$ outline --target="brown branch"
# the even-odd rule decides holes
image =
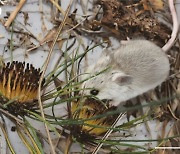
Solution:
[[[6,22],[4,26],[8,28],[11,24],[13,20],[14,20],[17,15],[17,14],[21,8],[22,8],[26,1],[27,0],[20,0],[20,1],[16,8],[11,14]]]
[[[112,128],[115,128],[118,121],[123,118],[123,116],[127,113],[120,113],[119,115],[114,122],[111,127],[111,129],[108,130],[105,134],[101,140],[101,141],[105,141],[109,136],[112,132],[114,130]],[[103,143],[104,142],[100,142],[95,148],[92,153],[93,154],[97,154],[101,147],[102,147]]]

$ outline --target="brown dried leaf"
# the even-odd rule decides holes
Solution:
[[[55,85],[57,90],[63,89],[62,88],[62,86],[66,83],[64,81],[60,80],[56,77],[54,77],[53,81],[54,79],[54,83]]]
[[[54,38],[57,32],[57,27],[55,27],[50,30],[49,31],[42,41],[39,43],[42,44],[45,42],[52,41]]]
[[[29,23],[27,22],[29,18],[29,14],[26,12],[22,12],[24,17],[24,24],[27,25]]]
[[[59,40],[61,41],[57,41],[57,44],[60,50],[62,48],[63,44],[65,41],[66,40]]]
[[[163,0],[149,0],[149,1],[154,9],[157,10],[163,10],[164,8],[164,4]]]

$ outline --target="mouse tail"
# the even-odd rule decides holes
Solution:
[[[173,27],[172,30],[171,37],[168,41],[162,48],[166,53],[174,44],[176,38],[178,34],[179,26],[179,24],[176,10],[174,2],[174,0],[168,0],[169,4],[170,12],[172,16]]]

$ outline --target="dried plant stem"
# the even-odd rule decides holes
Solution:
[[[15,152],[11,143],[8,137],[7,131],[6,130],[3,124],[0,122],[0,127],[3,133],[7,143],[10,151],[11,151],[12,154],[15,154]]]
[[[4,113],[4,114],[13,119],[20,124],[23,124],[24,123],[23,120],[19,119],[15,116],[11,114],[7,111],[0,108],[0,112]]]
[[[169,104],[168,107],[168,108],[173,118],[177,120],[180,120],[173,112]]]
[[[49,40],[44,42],[43,42],[38,45],[31,48],[25,51],[27,52],[27,53],[32,51],[44,45],[45,44],[50,42],[54,40],[52,39]],[[60,39],[57,39],[57,43],[59,41],[62,41],[61,37]]]
[[[23,127],[25,134],[27,134],[33,146],[34,150],[36,150],[36,154],[41,154],[41,152],[33,137],[30,133],[28,129],[24,126]]]
[[[119,115],[116,119],[114,123],[112,124],[111,128],[115,128],[115,127],[117,123],[125,114],[126,113],[123,113],[119,114]],[[109,136],[112,132],[113,130],[114,129],[109,129],[106,133],[101,140],[101,141],[105,141]],[[92,153],[93,154],[97,154],[97,153],[100,149],[102,147],[103,143],[102,142],[98,144]]]
[[[5,28],[6,26],[8,28],[11,24],[12,22],[15,18],[20,9],[22,8],[26,1],[27,0],[20,0],[20,1],[16,8],[11,14],[5,24]]]
[[[21,140],[29,151],[30,154],[33,154],[33,151],[30,144],[27,140],[23,133],[21,132],[19,128],[17,130],[18,136],[19,136]],[[38,154],[39,154],[39,153],[38,152]]]
[[[56,6],[59,11],[63,14],[64,17],[65,15],[65,14],[64,10],[57,4],[58,3],[53,0],[50,0],[50,2]]]
[[[57,35],[56,35],[54,40],[53,41],[51,48],[45,62],[44,68],[41,75],[39,83],[38,92],[38,99],[41,115],[44,121],[46,121],[44,112],[42,103],[41,98],[41,87],[43,79],[49,63],[54,47],[59,36],[62,30],[64,25],[65,25],[66,20],[68,16],[68,14],[70,10],[73,0],[71,0],[69,5],[66,11],[63,21],[59,27],[58,30]],[[48,141],[50,145],[52,154],[56,154],[55,151],[51,138],[48,127],[46,123],[44,123],[44,124],[46,131],[48,139]]]
[[[71,148],[72,141],[72,137],[73,136],[69,135],[66,141],[66,147],[64,153],[64,154],[68,154],[69,152],[70,146]]]

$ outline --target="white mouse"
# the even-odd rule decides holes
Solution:
[[[93,95],[102,100],[106,100],[111,101],[111,104],[115,106],[119,105],[120,102],[126,101],[150,90],[161,84],[167,77],[169,73],[170,66],[169,61],[165,53],[173,46],[178,35],[179,26],[176,9],[175,10],[174,0],[168,0],[170,12],[172,16],[173,26],[172,30],[171,37],[165,45],[161,48],[149,41],[145,40],[131,40],[124,44],[122,44],[120,48],[115,51],[110,52],[103,52],[103,53],[98,61],[87,69],[86,73],[83,77],[84,79],[89,77],[96,76],[84,82],[82,86],[86,89],[83,93],[86,95]],[[105,72],[95,76],[95,75],[103,70]]]
[[[109,100],[111,105],[116,106],[120,103],[128,100],[152,89],[161,84],[167,77],[169,73],[170,67],[169,61],[166,55],[162,49],[153,43],[149,41],[145,40],[130,40],[126,43],[121,45],[117,50],[113,51],[104,51],[98,61],[94,64],[89,67],[85,73],[87,74],[83,76],[83,80],[86,78],[93,77],[85,81],[82,86],[86,89],[82,92],[86,95],[93,95],[101,100]],[[102,71],[105,72],[98,73]]]

